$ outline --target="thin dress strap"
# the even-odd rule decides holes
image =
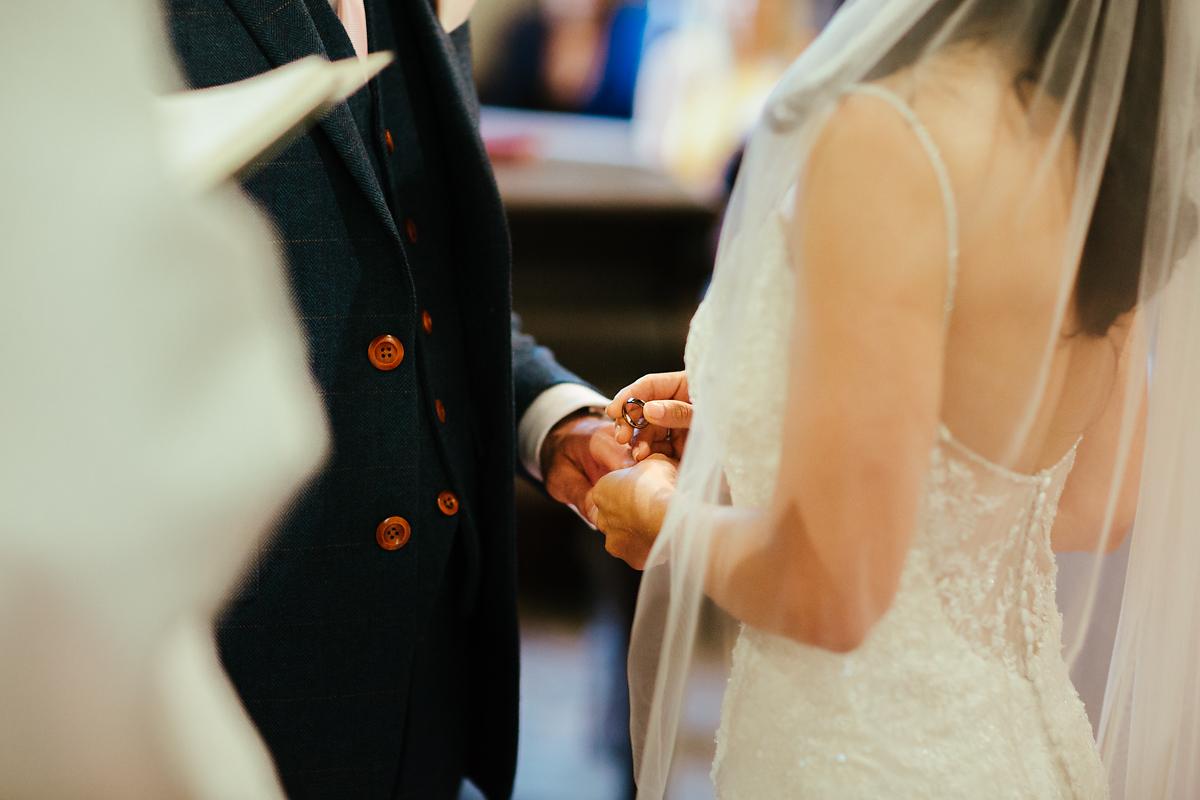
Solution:
[[[877,84],[855,84],[848,89],[847,93],[872,95],[888,103],[907,121],[927,154],[934,169],[944,202],[948,239],[948,284],[945,305],[945,321],[947,326],[953,309],[958,272],[959,248],[959,224],[956,201],[946,164],[933,138],[909,104],[893,91]]]

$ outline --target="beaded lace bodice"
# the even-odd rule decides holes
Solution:
[[[1032,475],[1011,472],[978,455],[941,426],[933,446],[919,523],[894,603],[860,649],[842,656],[744,627],[734,651],[733,671],[724,704],[713,776],[721,798],[840,797],[1102,798],[1108,793],[1090,727],[1061,655],[1061,620],[1055,604],[1055,562],[1048,540],[1063,487],[1074,461],[1074,448],[1052,467]],[[734,505],[765,506],[775,485],[782,445],[774,420],[783,419],[793,280],[786,256],[782,220],[769,220],[759,232],[756,265],[740,284],[746,302],[754,303],[754,330],[730,330],[713,317],[707,300],[694,317],[685,359],[695,402],[704,403],[709,392],[738,424],[720,432],[726,476]],[[728,348],[718,379],[705,357],[718,330]],[[920,125],[898,98],[883,98],[901,107],[912,125]],[[931,158],[941,160],[922,129]]]

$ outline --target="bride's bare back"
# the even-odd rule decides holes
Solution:
[[[1094,498],[1107,496],[1124,406],[1124,372],[1130,362],[1132,314],[1123,316],[1102,336],[1084,334],[1077,319],[1074,289],[1078,262],[1067,258],[1077,175],[1074,141],[1048,123],[1043,131],[1031,128],[1028,104],[994,55],[978,48],[949,53],[923,65],[919,75],[907,72],[888,77],[882,84],[905,99],[944,160],[953,189],[959,241],[950,244],[944,224],[908,230],[909,237],[921,238],[937,269],[949,269],[948,258],[936,256],[956,245],[958,260],[952,298],[953,307],[945,340],[939,417],[959,440],[985,458],[1017,472],[1032,473],[1055,464],[1078,442],[1079,448],[1054,535],[1056,549],[1093,549],[1103,531],[1104,506]],[[869,96],[849,96],[830,121],[827,136],[843,136],[838,128],[853,124],[873,139],[878,152],[894,154],[887,179],[916,198],[935,198],[935,174],[911,127],[889,105]],[[1114,516],[1109,544],[1115,545],[1131,523],[1138,475],[1131,474]],[[845,180],[835,191],[861,196],[871,188]],[[836,219],[826,235],[861,236],[861,232],[839,231]],[[927,220],[940,220],[941,212],[927,207]]]

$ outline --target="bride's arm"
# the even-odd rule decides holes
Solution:
[[[944,302],[948,284],[945,215],[935,175],[911,130],[892,110],[870,97],[846,100],[815,145],[804,191],[791,223],[790,238],[796,273],[796,324],[791,343],[787,405],[782,427],[783,455],[773,501],[768,509],[717,508],[693,509],[686,522],[689,534],[697,532],[693,521],[712,534],[707,580],[711,598],[743,622],[831,650],[853,650],[892,602],[912,537],[937,422],[941,391]],[[602,531],[636,529],[631,509],[656,507],[650,499],[665,494],[655,486],[665,468],[644,463],[627,474],[601,480],[593,494]],[[661,522],[661,507],[644,518]],[[644,480],[639,493],[635,488],[639,474]]]
[[[870,97],[853,97],[844,101],[816,144],[790,233],[797,288],[781,463],[772,506],[764,513],[721,510],[727,532],[715,534],[708,585],[714,599],[742,620],[818,646],[840,651],[855,648],[892,603],[914,530],[939,412],[944,341],[943,312],[948,283],[946,216],[934,171],[910,128],[892,109]]]

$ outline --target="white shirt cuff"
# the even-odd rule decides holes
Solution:
[[[529,474],[539,481],[543,480],[540,465],[540,454],[547,435],[564,418],[578,411],[589,408],[603,408],[609,404],[610,399],[583,385],[572,383],[562,383],[545,390],[532,402],[519,421],[517,430],[518,444],[518,454],[522,465]]]

